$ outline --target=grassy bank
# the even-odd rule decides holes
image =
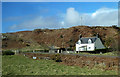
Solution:
[[[113,71],[107,70],[108,71],[100,70],[95,68],[91,69],[85,68],[87,67],[81,68],[77,66],[69,66],[63,65],[59,63],[57,63],[51,60],[35,60],[19,55],[14,55],[12,56],[3,56],[2,59],[2,74],[5,75],[117,75],[117,71]]]
[[[112,52],[100,53],[93,53],[85,52],[76,53],[74,54],[79,54],[92,55],[103,55],[114,56],[118,56],[117,52],[119,51],[114,51]]]

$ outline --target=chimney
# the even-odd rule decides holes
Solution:
[[[79,38],[82,38],[82,35],[80,33]]]
[[[98,32],[96,35],[97,39],[99,36]]]

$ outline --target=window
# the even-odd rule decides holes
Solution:
[[[78,44],[81,44],[81,41],[79,39]]]
[[[88,48],[91,49],[91,47]]]
[[[92,43],[91,39],[89,39],[88,42],[88,44]]]

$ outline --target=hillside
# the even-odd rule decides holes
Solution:
[[[23,31],[12,33],[3,33],[3,36],[6,37],[2,39],[2,48],[5,49],[19,49],[23,48],[21,49],[28,48],[26,47],[33,49],[31,48],[41,49],[39,48],[43,49],[47,49],[52,46],[65,47],[65,48],[67,47],[71,47],[73,49],[75,48],[75,44],[79,38],[79,34],[82,34],[83,37],[92,37],[96,35],[98,32],[99,34],[99,36],[103,42],[103,43],[106,47],[110,47],[116,49],[118,45],[118,37],[120,30],[120,28],[119,28],[115,26],[108,27],[96,26],[88,27],[90,26],[75,26],[70,28],[54,29],[36,29],[32,31]]]

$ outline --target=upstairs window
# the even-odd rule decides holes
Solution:
[[[79,39],[78,44],[81,44],[81,41]]]
[[[92,42],[90,38],[88,41],[88,44],[91,44]]]

